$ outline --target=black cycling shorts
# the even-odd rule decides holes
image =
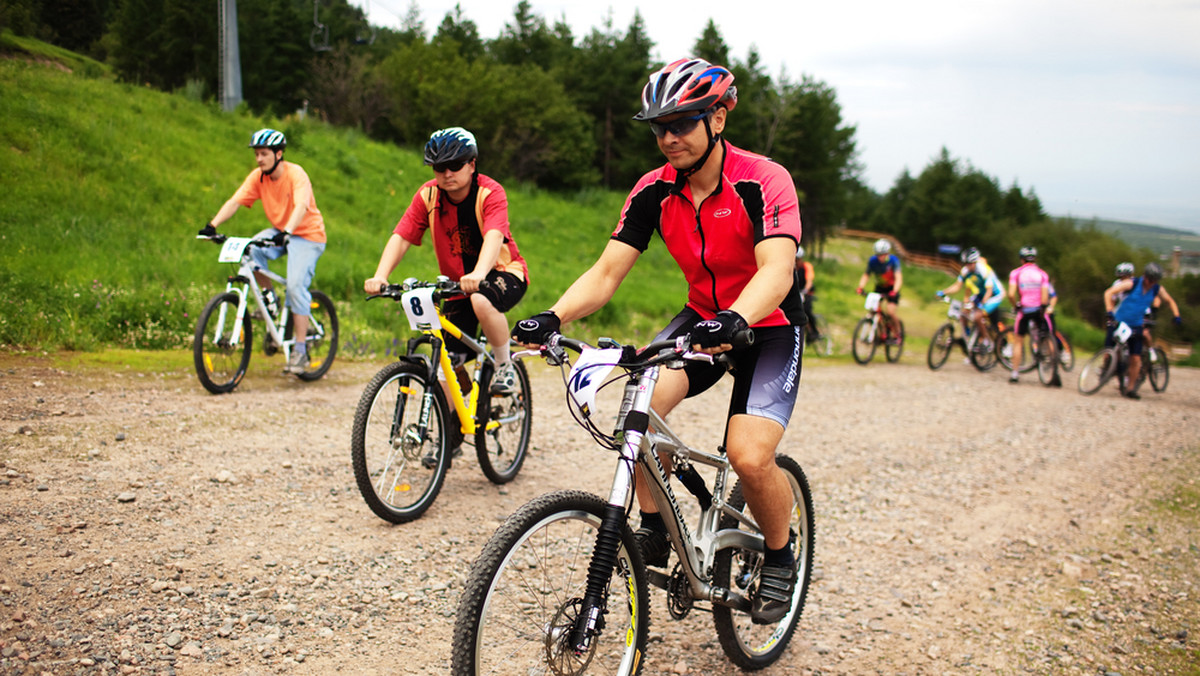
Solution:
[[[487,275],[478,293],[487,298],[496,309],[503,313],[511,309],[521,300],[527,289],[526,281],[511,273],[502,271],[492,270]],[[474,337],[478,332],[478,321],[469,298],[464,297],[447,301],[443,307],[443,315],[461,329],[463,334]],[[459,340],[447,334],[446,339],[446,349],[453,354],[467,355],[470,351]]]
[[[794,325],[774,327],[754,328],[755,343],[747,348],[736,349],[728,354],[733,364],[734,387],[729,406],[728,417],[744,414],[771,419],[786,428],[795,405],[801,376],[803,345],[803,327]],[[689,360],[684,370],[689,382],[687,397],[698,395],[713,386],[727,372],[724,366]],[[693,326],[703,319],[693,309],[685,308],[656,336],[655,340],[677,337],[691,332]]]

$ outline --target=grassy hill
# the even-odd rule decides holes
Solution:
[[[1144,224],[1112,220],[1094,219],[1090,221],[1077,221],[1078,227],[1093,227],[1098,231],[1106,233],[1124,241],[1134,247],[1148,249],[1158,255],[1167,255],[1177,246],[1186,251],[1200,251],[1200,233],[1180,229]]]
[[[313,180],[317,201],[327,221],[329,241],[313,285],[329,293],[336,303],[345,339],[367,352],[409,332],[397,307],[383,302],[364,303],[361,282],[373,272],[384,242],[418,186],[430,176],[417,152],[371,141],[357,132],[299,119],[276,120],[220,111],[214,104],[112,81],[101,67],[50,58],[37,61],[0,59],[0,315],[0,347],[89,350],[111,347],[176,349],[189,347],[198,311],[222,286],[231,269],[216,262],[217,247],[193,237],[254,167],[246,142],[251,131],[266,126],[282,128],[289,137],[288,159],[303,165]],[[600,253],[617,218],[624,192],[587,191],[569,195],[553,194],[528,186],[507,185],[514,234],[531,267],[531,290],[511,315],[526,316],[546,308]],[[624,340],[647,338],[681,307],[686,296],[682,276],[661,245],[649,248],[611,303],[575,330],[590,338],[606,334]],[[819,310],[833,326],[838,351],[848,351],[850,329],[862,313],[861,299],[852,294],[871,243],[833,240],[818,263]],[[908,269],[903,310],[912,343],[908,358],[923,354],[925,341],[944,317],[933,292],[950,281],[943,273]],[[431,246],[413,249],[392,280],[437,274]],[[228,234],[249,235],[267,225],[258,205],[222,226]],[[489,161],[484,147],[479,166],[487,174]]]

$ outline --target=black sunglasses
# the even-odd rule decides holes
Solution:
[[[462,169],[468,161],[466,160],[456,160],[456,161],[445,163],[434,163],[432,166],[433,171],[440,174],[447,171],[456,172]]]
[[[669,132],[677,137],[681,137],[690,133],[695,129],[700,121],[708,117],[713,113],[710,109],[697,115],[686,117],[678,118],[669,122],[657,122],[653,121],[649,122],[649,126],[656,137],[662,138]]]

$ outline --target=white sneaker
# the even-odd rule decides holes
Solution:
[[[284,370],[286,373],[297,374],[301,374],[306,372],[310,364],[310,360],[307,352],[301,353],[293,351],[290,356],[287,364]]]
[[[489,390],[492,395],[510,395],[514,393],[516,388],[516,373],[511,361],[499,365],[493,377]]]

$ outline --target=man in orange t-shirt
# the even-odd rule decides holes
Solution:
[[[293,334],[296,338],[285,372],[299,374],[305,372],[309,361],[305,341],[311,313],[311,286],[317,261],[325,250],[326,234],[322,215],[316,204],[309,177],[299,165],[282,160],[287,141],[283,133],[272,129],[263,129],[253,133],[249,146],[254,149],[257,168],[251,171],[235,194],[223,205],[215,217],[200,231],[200,235],[210,236],[216,233],[216,227],[230,219],[240,206],[249,207],[261,200],[266,217],[272,226],[255,235],[256,239],[274,239],[275,247],[251,247],[251,255],[257,269],[266,269],[269,261],[287,254],[287,303],[293,317]],[[256,277],[270,303],[274,301],[274,292],[271,280],[256,270]]]

